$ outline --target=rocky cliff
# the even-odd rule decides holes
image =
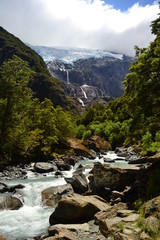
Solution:
[[[57,79],[62,80],[61,85],[62,88],[67,95],[73,98],[84,107],[89,106],[95,102],[99,101],[103,102],[107,102],[111,99],[120,97],[123,93],[123,87],[122,82],[125,78],[125,76],[129,71],[130,65],[135,59],[121,54],[112,53],[102,50],[76,49],[69,49],[42,47],[37,46],[32,48],[41,55],[45,61],[49,70],[53,77]]]

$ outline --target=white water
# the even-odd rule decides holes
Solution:
[[[85,98],[87,99],[87,97],[86,93],[82,87],[80,87],[83,93]]]
[[[29,171],[28,174],[28,179],[22,179],[0,181],[5,183],[9,186],[18,184],[22,184],[26,187],[23,189],[18,189],[18,196],[22,196],[22,200],[24,204],[23,207],[18,210],[6,210],[0,211],[0,233],[4,233],[8,238],[10,240],[23,240],[27,238],[32,237],[46,233],[49,226],[49,217],[54,210],[54,208],[44,207],[42,205],[41,196],[41,192],[46,189],[52,186],[62,185],[66,183],[63,177],[55,178],[54,173],[50,173],[45,176],[42,175],[36,176],[33,172]],[[85,170],[85,174],[87,175],[95,162],[99,162],[104,163],[103,157],[113,159],[117,159],[117,155],[113,152],[108,152],[100,158],[96,157],[98,158],[91,160],[87,159],[79,161],[84,165],[88,166]],[[71,171],[67,171],[63,172],[65,177],[71,177],[74,170],[75,170],[76,166]],[[116,161],[115,165],[116,164],[126,165],[126,161]]]
[[[85,106],[85,105],[82,99],[78,98],[79,104],[80,102],[83,107]]]

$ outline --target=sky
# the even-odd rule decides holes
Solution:
[[[24,42],[28,44],[55,47],[72,47],[96,49],[103,49],[108,51],[126,54],[134,57],[134,46],[143,47],[147,47],[151,41],[153,41],[155,36],[151,34],[150,23],[157,18],[159,10],[158,1],[146,0],[135,1],[133,0],[97,0],[0,0],[0,25],[8,31],[18,37]]]

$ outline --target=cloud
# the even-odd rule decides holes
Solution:
[[[0,0],[0,22],[2,26],[25,42],[35,45],[56,46],[74,47],[95,48],[124,53],[130,55],[134,55],[134,46],[137,45],[140,47],[147,47],[150,41],[154,40],[154,36],[150,32],[150,25],[152,20],[156,19],[159,10],[157,2],[143,7],[136,3],[131,8],[124,12],[115,9],[110,5],[101,0],[22,0]]]

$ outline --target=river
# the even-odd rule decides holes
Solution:
[[[17,195],[23,202],[23,206],[18,210],[6,210],[0,211],[0,232],[6,235],[9,240],[22,240],[36,236],[46,233],[49,226],[49,217],[54,210],[54,207],[43,207],[41,199],[41,192],[46,189],[52,186],[56,186],[65,184],[64,176],[65,177],[71,177],[75,167],[68,171],[64,171],[63,173],[64,177],[56,178],[53,172],[45,175],[36,175],[32,171],[28,171],[27,175],[27,179],[23,179],[5,180],[1,181],[9,186],[13,186],[18,184],[22,184],[26,187],[22,189],[17,189]],[[99,162],[104,163],[103,159],[106,158],[113,159],[117,159],[117,155],[113,152],[109,152],[100,157],[93,160],[88,160],[88,159],[80,161],[80,163],[87,166],[85,173],[86,175],[90,171],[92,167],[95,162]],[[122,160],[116,160],[114,165],[126,165],[127,163]]]

